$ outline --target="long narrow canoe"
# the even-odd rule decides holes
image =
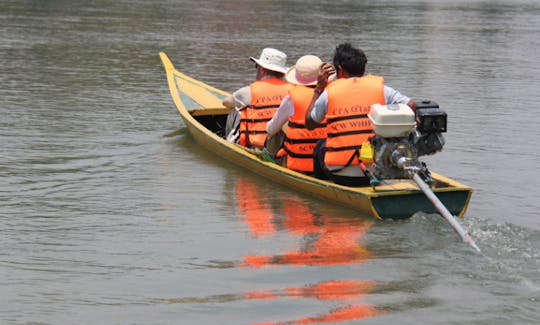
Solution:
[[[160,56],[165,69],[171,96],[189,132],[200,145],[235,164],[268,178],[273,181],[315,197],[357,210],[364,215],[382,219],[405,219],[420,211],[427,213],[437,213],[437,211],[412,180],[394,180],[374,189],[370,187],[352,187],[342,186],[329,181],[321,180],[296,172],[260,158],[256,153],[239,145],[228,142],[223,137],[226,120],[229,110],[222,105],[222,100],[229,94],[177,71],[166,54],[161,51]],[[465,213],[473,191],[470,187],[436,173],[431,173],[435,182],[432,187],[433,191],[452,214],[462,218]]]

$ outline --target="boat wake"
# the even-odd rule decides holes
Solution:
[[[477,277],[484,279],[508,281],[521,286],[523,290],[538,294],[540,290],[540,231],[509,223],[493,223],[487,219],[481,219],[470,216],[466,219],[462,220],[463,226],[475,239],[482,251],[481,255],[467,253],[465,244],[462,249],[449,248],[445,252],[454,258],[465,258],[467,262],[458,264],[457,268],[467,268],[470,277]],[[418,213],[409,221],[416,230],[408,229],[424,238],[422,245],[430,246],[429,250],[447,247],[451,240],[459,241],[449,228],[445,224],[443,220],[435,214],[426,214]]]

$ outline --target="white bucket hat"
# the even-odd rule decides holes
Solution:
[[[323,61],[319,57],[312,55],[305,55],[298,59],[295,65],[288,70],[285,75],[285,79],[290,83],[309,86],[317,84],[318,74],[319,69]]]
[[[250,57],[250,60],[254,61],[257,64],[266,69],[282,73],[285,73],[287,70],[286,64],[287,56],[286,54],[276,49],[272,48],[264,48],[261,53],[259,59],[253,58],[255,57]]]

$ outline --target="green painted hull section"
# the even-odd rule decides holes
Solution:
[[[438,213],[434,206],[424,194],[419,191],[418,193],[414,194],[399,196],[382,196],[372,198],[372,205],[382,219],[407,219],[417,212],[434,213]],[[437,196],[450,212],[454,215],[460,215],[463,211],[463,207],[467,205],[470,195],[469,191],[454,191],[450,192],[440,192],[436,194]]]

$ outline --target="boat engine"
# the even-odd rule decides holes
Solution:
[[[446,132],[447,116],[445,112],[440,109],[437,103],[430,101],[416,102],[417,108],[416,113],[408,106],[404,104],[396,104],[384,105],[376,104],[372,106],[368,116],[374,127],[375,136],[370,141],[373,152],[373,162],[369,166],[370,173],[379,179],[397,179],[410,178],[410,171],[417,173],[428,183],[433,183],[425,164],[419,160],[420,156],[433,154],[443,149],[445,141],[441,133]]]
[[[417,184],[419,188],[442,216],[446,219],[461,238],[477,251],[481,252],[479,248],[471,237],[429,187],[434,181],[426,165],[419,160],[419,156],[432,154],[441,150],[444,145],[444,139],[441,133],[446,132],[447,122],[447,116],[436,103],[429,101],[416,102],[417,109],[414,113],[409,106],[403,104],[393,105],[382,105],[378,104],[372,105],[368,116],[372,124],[376,135],[360,149],[360,166],[369,179],[373,188],[385,179],[398,179],[409,178]]]

